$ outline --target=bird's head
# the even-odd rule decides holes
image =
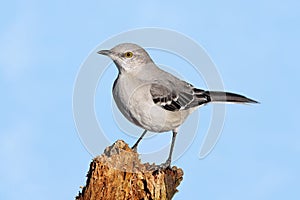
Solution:
[[[152,60],[146,51],[141,47],[135,44],[131,43],[123,43],[116,46],[109,50],[101,50],[96,53],[100,54],[105,55],[111,58],[114,62],[118,68],[120,72],[128,72],[141,67],[145,65],[153,62]]]

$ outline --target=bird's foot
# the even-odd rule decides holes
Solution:
[[[171,168],[170,166],[171,164],[171,160],[169,159],[164,163],[163,163],[158,166],[162,169]]]
[[[151,166],[152,167],[148,169],[151,171],[162,171],[169,168],[170,170],[171,166],[170,165],[171,163],[168,159],[166,162],[159,165],[155,165]]]
[[[137,152],[137,145],[135,145],[130,148],[135,152]]]

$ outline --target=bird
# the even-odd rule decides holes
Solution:
[[[172,131],[172,139],[169,154],[167,160],[161,164],[162,168],[170,167],[176,136],[180,127],[191,113],[200,107],[210,103],[220,102],[223,103],[237,103],[246,104],[259,102],[239,94],[221,91],[212,91],[196,88],[191,84],[158,67],[144,48],[136,44],[130,43],[121,43],[108,50],[101,50],[96,53],[108,56],[114,63],[118,70],[118,75],[113,84],[112,91],[114,100],[118,108],[125,118],[134,124],[144,129],[144,131],[132,147],[136,151],[139,143],[148,131],[159,133]]]

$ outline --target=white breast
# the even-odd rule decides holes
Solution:
[[[176,112],[168,111],[157,105],[153,101],[150,92],[151,83],[141,83],[140,81],[131,79],[125,76],[120,76],[115,84],[113,92],[113,96],[116,103],[119,109],[124,116],[130,121],[136,125],[141,127],[147,130],[155,132],[164,132],[172,130],[176,128],[182,124],[190,113],[191,111],[187,110],[177,111]],[[127,87],[123,87],[124,84]]]

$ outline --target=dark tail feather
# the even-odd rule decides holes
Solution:
[[[224,102],[241,103],[259,103],[259,102],[246,97],[238,94],[228,92],[214,91],[206,91],[207,95],[210,97],[210,101],[213,102]]]

